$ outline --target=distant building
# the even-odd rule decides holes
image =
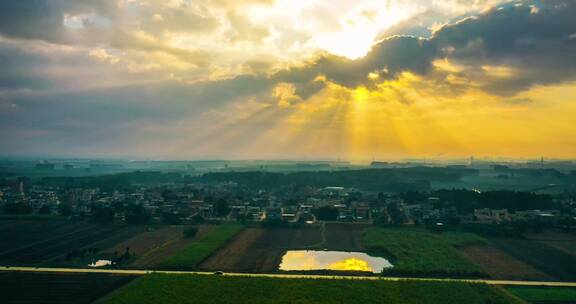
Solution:
[[[294,206],[287,206],[289,207],[285,207],[281,208],[281,214],[282,220],[287,221],[295,221],[297,218],[297,208]]]
[[[342,197],[347,195],[347,194],[344,187],[326,187],[321,190],[321,194],[325,196],[332,197]]]
[[[299,211],[303,213],[311,213],[311,212],[314,207],[313,205],[307,204],[301,204],[299,207]]]
[[[247,206],[243,205],[235,205],[230,207],[230,217],[233,218],[237,218],[243,216],[245,216],[247,212]]]
[[[266,219],[269,220],[282,220],[282,212],[281,208],[266,208]]]
[[[366,204],[358,204],[354,209],[354,219],[357,221],[370,221],[371,219],[370,207]]]
[[[501,223],[510,221],[510,217],[509,213],[507,209],[492,209],[485,208],[481,209],[474,209],[474,217],[477,222],[489,224],[494,223]]]
[[[560,216],[560,212],[557,210],[525,210],[523,211],[517,211],[511,215],[512,220],[517,221],[524,221],[537,220],[542,222],[551,223],[557,221]]]

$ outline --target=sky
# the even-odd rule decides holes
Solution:
[[[576,158],[576,0],[511,1],[487,0],[120,0],[21,0],[0,2],[0,155],[19,156],[47,155],[69,157],[124,157],[158,159],[333,159],[359,160],[417,158],[501,157],[522,158]]]

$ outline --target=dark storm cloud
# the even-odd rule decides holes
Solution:
[[[462,76],[478,78],[484,89],[496,94],[511,95],[537,84],[553,84],[576,79],[576,8],[576,1],[544,1],[538,7],[530,6],[531,2],[515,3],[501,6],[475,17],[470,17],[451,25],[445,26],[436,32],[428,39],[405,36],[396,36],[385,39],[375,45],[366,57],[354,60],[328,55],[321,58],[307,66],[278,73],[276,79],[303,85],[309,82],[319,75],[324,75],[328,79],[339,84],[350,87],[361,85],[371,86],[372,82],[368,77],[368,73],[378,73],[381,79],[390,79],[405,71],[421,74],[426,74],[433,70],[433,60],[446,58],[465,67]],[[485,66],[499,66],[509,68],[515,72],[507,78],[496,78],[481,68]]]
[[[301,68],[296,68],[278,73],[274,77],[279,80],[295,83],[306,82],[320,75],[324,75],[330,80],[346,86],[352,87],[366,83],[368,74],[371,73],[377,73],[388,77],[392,77],[403,71],[412,71],[418,73],[425,73],[432,67],[431,63],[434,53],[430,48],[430,43],[426,40],[413,37],[391,37],[373,46],[368,55],[360,59],[354,60],[349,60],[345,58],[332,55],[323,56],[312,64]]]
[[[512,77],[492,81],[488,80],[485,88],[493,92],[504,94],[513,94],[537,84],[553,84],[576,79],[576,39],[570,38],[576,31],[576,1],[544,1],[539,9],[527,5],[517,6],[506,6],[502,8],[493,10],[476,18],[468,18],[456,24],[442,28],[433,38],[433,42],[438,50],[452,48],[449,54],[442,54],[458,62],[472,67],[486,65],[494,65],[510,67],[517,71]]]

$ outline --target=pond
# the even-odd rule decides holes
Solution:
[[[292,250],[286,252],[278,269],[287,271],[300,270],[308,271],[311,270],[326,270],[349,271],[363,271],[375,273],[381,273],[384,269],[394,267],[386,258],[377,257],[373,257],[365,253],[359,252],[325,251],[301,250]]]

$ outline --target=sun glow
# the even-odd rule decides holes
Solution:
[[[320,49],[339,56],[355,59],[365,56],[369,51],[379,33],[395,24],[412,16],[422,11],[422,7],[415,4],[403,3],[396,3],[392,5],[387,5],[374,1],[364,0],[345,2],[340,2],[336,5],[327,5],[321,1],[308,1],[276,0],[273,5],[253,6],[249,11],[251,21],[256,24],[270,24],[274,26],[276,32],[288,25],[295,31],[310,38],[292,46],[301,49],[315,50]],[[282,39],[281,35],[270,40]]]
[[[374,271],[372,269],[367,262],[356,258],[350,258],[345,260],[334,263],[327,267],[331,270],[348,271],[361,271],[370,272]]]
[[[245,113],[246,104],[223,112],[244,113],[241,119],[231,121],[221,129],[218,137],[208,136],[189,141],[205,143],[200,147],[213,151],[223,149],[227,145],[234,145],[239,158],[258,152],[259,157],[279,155],[288,150],[292,157],[314,158],[338,157],[356,163],[364,163],[375,159],[399,159],[403,157],[463,157],[471,155],[514,155],[528,157],[540,151],[542,146],[551,147],[560,156],[567,156],[576,153],[573,137],[574,127],[572,118],[576,113],[576,108],[572,102],[576,86],[570,84],[554,88],[536,88],[516,97],[511,101],[475,89],[453,92],[441,83],[405,72],[398,79],[385,81],[370,89],[363,87],[352,89],[328,82],[324,89],[304,100],[296,95],[291,85],[284,84],[275,90],[277,102],[264,107],[254,107],[253,113]],[[533,129],[533,125],[541,125],[547,128]],[[530,100],[520,104],[514,100]],[[557,117],[554,121],[547,120],[547,117]],[[262,127],[258,132],[254,126]],[[564,141],[555,142],[558,137]],[[548,101],[552,95],[554,102]],[[215,121],[210,116],[207,121]],[[198,122],[201,126],[207,122]]]
[[[326,33],[316,39],[316,41],[319,47],[333,54],[343,56],[352,59],[357,59],[365,56],[370,50],[380,32],[418,12],[418,8],[406,5],[390,6],[373,6],[373,4],[368,3],[340,19],[340,28],[334,32]]]
[[[319,38],[317,42],[319,47],[333,54],[349,58],[350,59],[355,59],[363,57],[369,52],[374,41],[374,36],[366,33],[364,29],[355,29],[343,32],[333,33]]]

